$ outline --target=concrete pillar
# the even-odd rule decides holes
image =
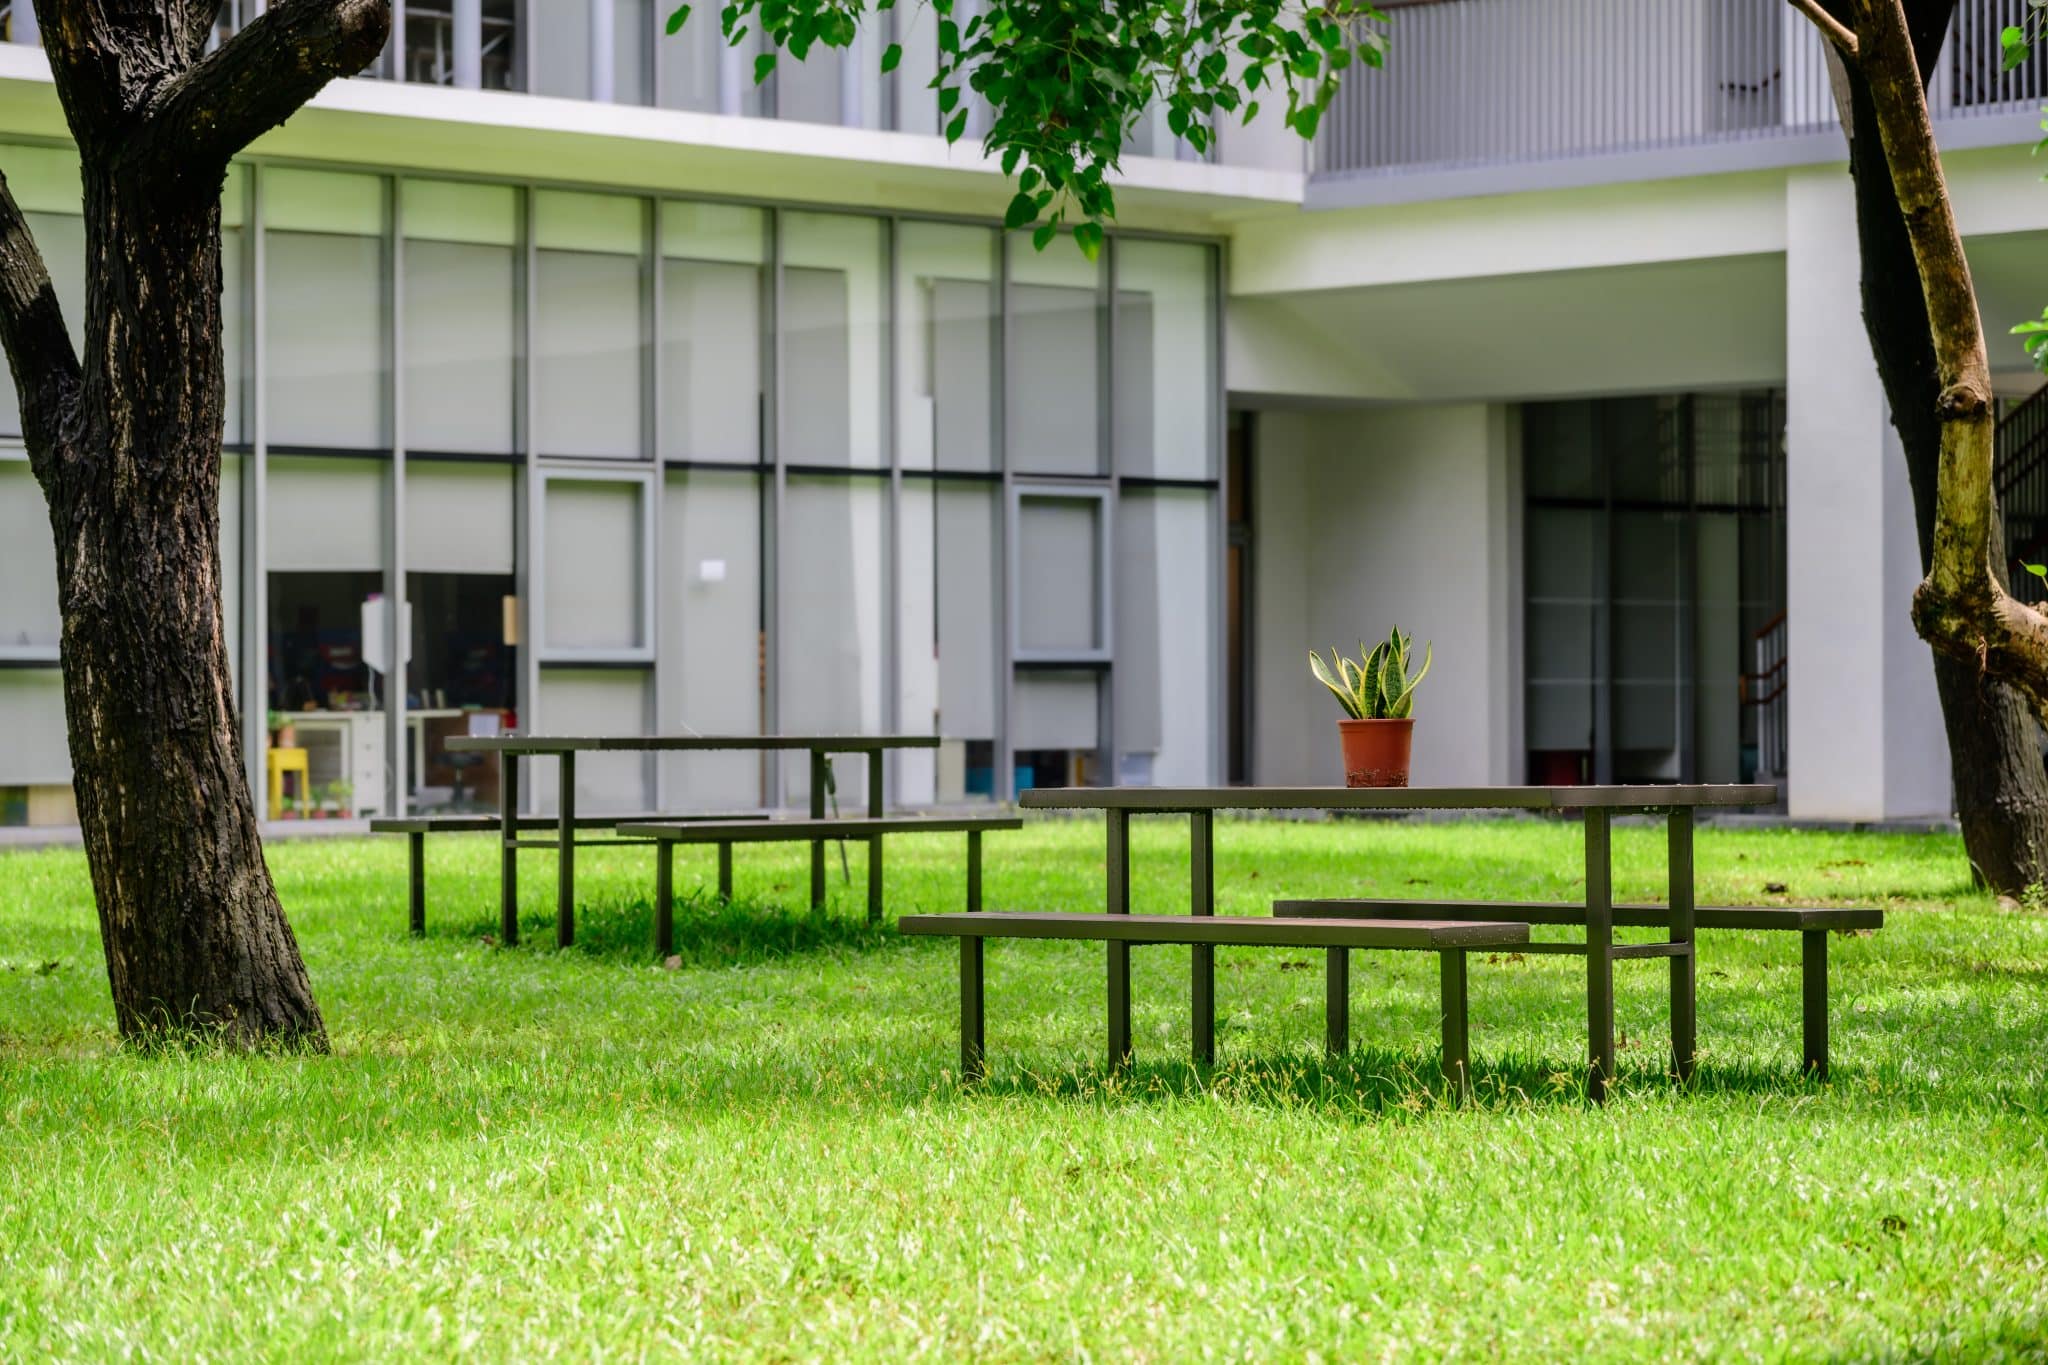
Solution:
[[[613,102],[615,93],[614,68],[616,46],[615,35],[615,0],[590,0],[590,66],[589,77],[590,99],[596,102]]]
[[[1862,326],[1852,185],[1840,166],[1794,171],[1787,184],[1787,389],[1788,805],[1793,817],[1836,820],[1900,819],[1947,814],[1951,807],[1947,752],[1929,651],[1914,633],[1909,616],[1911,592],[1920,575],[1905,466]]]

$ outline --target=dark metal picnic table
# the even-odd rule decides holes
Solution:
[[[1768,785],[1660,785],[1656,786],[1339,788],[1331,787],[1129,788],[1039,788],[1021,794],[1024,808],[1104,811],[1107,825],[1107,909],[1112,913],[1131,913],[1129,820],[1133,815],[1185,814],[1191,825],[1191,913],[1215,914],[1213,824],[1216,811],[1232,810],[1354,812],[1527,810],[1580,812],[1584,829],[1586,944],[1530,944],[1537,951],[1584,953],[1588,964],[1588,1026],[1591,1093],[1599,1099],[1615,1072],[1613,963],[1625,959],[1669,959],[1674,1065],[1682,1078],[1691,1075],[1696,1047],[1695,915],[1693,832],[1698,809],[1762,806],[1778,800],[1778,790]],[[1644,944],[1615,944],[1611,849],[1611,821],[1625,814],[1663,814],[1667,823],[1669,940]],[[1196,945],[1193,950],[1195,1052],[1206,1061],[1214,1059],[1214,946]],[[1112,1033],[1129,1048],[1129,944],[1111,944]],[[1513,906],[1503,905],[1502,919],[1515,919]]]
[[[521,847],[554,847],[559,849],[557,946],[570,947],[574,938],[575,763],[578,753],[806,752],[810,755],[809,812],[812,819],[823,819],[829,760],[836,754],[868,754],[868,814],[873,819],[883,815],[883,756],[890,751],[939,747],[937,735],[719,735],[583,736],[510,734],[506,735],[450,738],[445,747],[454,752],[494,753],[500,756],[501,923],[516,927],[516,855]],[[517,833],[520,793],[520,759],[546,757],[559,760],[559,830],[557,839],[521,840]],[[825,879],[825,840],[811,843],[812,902],[822,902]]]

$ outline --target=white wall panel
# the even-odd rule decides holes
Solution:
[[[267,571],[379,571],[382,566],[382,534],[385,467],[380,462],[332,458],[270,456],[267,465]]]

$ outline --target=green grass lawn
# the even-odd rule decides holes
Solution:
[[[1702,901],[1883,903],[1889,928],[1835,942],[1833,1083],[1800,1082],[1797,937],[1710,934],[1700,959],[1702,1069],[1690,1093],[1667,1084],[1662,964],[1619,966],[1624,1080],[1605,1110],[1583,1103],[1584,975],[1579,959],[1474,960],[1475,1104],[1454,1108],[1433,1085],[1436,965],[1421,954],[1355,957],[1353,1056],[1322,1060],[1320,955],[1254,948],[1219,951],[1219,1068],[1190,1068],[1186,949],[1136,953],[1137,1067],[1115,1081],[1104,1076],[1100,946],[998,943],[989,948],[989,1082],[957,1086],[956,948],[865,928],[861,852],[826,916],[807,913],[801,849],[742,849],[735,907],[684,906],[680,971],[653,961],[646,849],[582,856],[578,949],[552,950],[552,859],[527,858],[522,948],[495,948],[495,847],[476,839],[435,845],[425,941],[404,935],[402,840],[284,843],[270,855],[334,1036],[331,1058],[139,1057],[116,1051],[85,867],[74,850],[0,855],[0,1358],[654,1357],[1445,1357],[2041,1358],[2048,1314],[2048,915],[2000,909],[1971,889],[1955,838],[1705,829],[1698,843]],[[1579,891],[1577,828],[1531,821],[1456,825],[1227,823],[1219,827],[1220,910],[1256,914],[1279,894],[1569,898]],[[1101,825],[1063,820],[988,839],[990,908],[1099,908]],[[891,912],[959,907],[960,839],[891,843]],[[1144,821],[1136,834],[1138,910],[1185,908],[1184,825]],[[1617,892],[1661,896],[1662,837],[1633,826],[1617,833]],[[680,888],[710,876],[709,851],[679,858]]]

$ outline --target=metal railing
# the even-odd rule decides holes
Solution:
[[[2003,411],[1996,429],[1994,486],[2002,517],[2010,592],[2022,601],[2038,604],[2048,601],[2048,585],[2024,568],[2027,563],[2040,562],[2048,548],[2048,387]]]
[[[1766,139],[1824,131],[1838,124],[1826,52],[1812,24],[1783,0],[1414,0],[1393,5],[1383,26],[1389,52],[1384,69],[1356,74],[1341,90],[1317,142],[1316,169],[1327,174],[1368,175],[1495,165]],[[2048,94],[2048,62],[2038,59],[2001,74],[1998,31],[2024,10],[2026,0],[1961,0],[1929,97],[1935,119],[2033,111]]]
[[[1787,615],[1780,613],[1752,634],[1753,671],[1741,676],[1741,701],[1756,712],[1757,765],[1754,781],[1767,783],[1783,780],[1788,770],[1787,714],[1788,704]]]

